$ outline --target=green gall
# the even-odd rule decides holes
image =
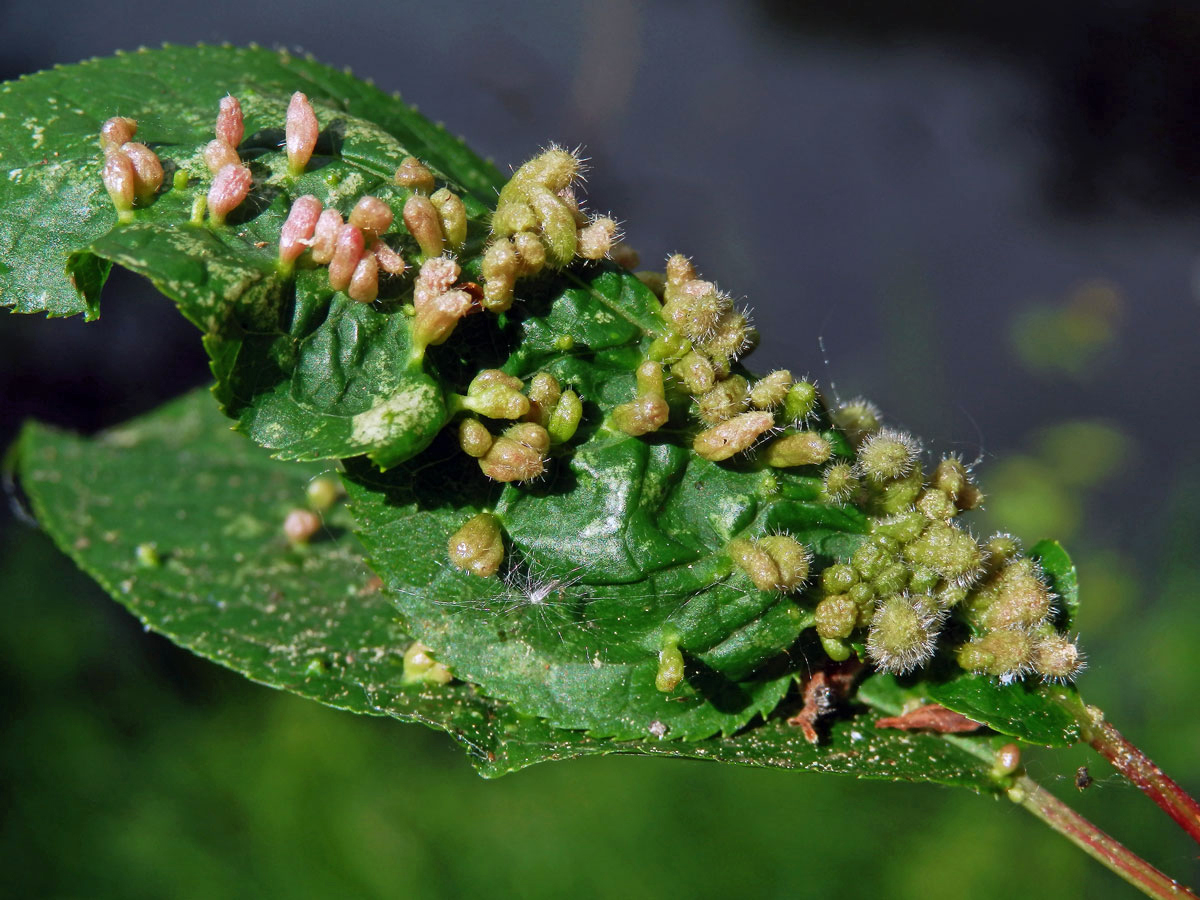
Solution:
[[[437,212],[445,244],[449,249],[456,252],[462,249],[466,242],[468,226],[467,211],[461,198],[446,187],[433,192],[429,200]]]
[[[729,299],[720,293],[712,282],[695,279],[677,285],[668,279],[665,288],[663,314],[675,331],[691,341],[698,341],[709,338],[714,334],[723,317],[732,308]]]
[[[894,674],[906,674],[927,662],[933,656],[942,619],[928,604],[920,603],[905,595],[894,595],[882,601],[870,625],[867,643],[867,654],[879,670]]]
[[[892,516],[885,519],[876,519],[872,524],[872,532],[881,537],[893,541],[898,544],[908,544],[923,534],[930,524],[928,520],[917,511],[909,511]]]
[[[783,402],[782,416],[785,420],[791,422],[801,422],[807,419],[812,414],[816,407],[818,399],[818,394],[815,384],[806,380],[795,382],[791,385]]]
[[[526,185],[524,191],[527,201],[537,220],[537,227],[545,246],[548,264],[555,268],[561,268],[569,264],[576,254],[578,246],[578,232],[573,208],[554,192],[540,185]]]
[[[502,312],[510,308],[514,299],[513,292],[517,276],[521,266],[521,258],[509,240],[499,240],[489,245],[485,251],[481,265],[481,272],[484,283],[484,296],[482,302],[485,309],[494,312]]]
[[[573,390],[567,390],[562,395],[552,412],[546,426],[552,443],[557,444],[564,443],[573,437],[577,429],[582,416],[583,409],[581,399]]]
[[[859,623],[859,607],[847,594],[838,594],[826,598],[816,605],[814,615],[817,634],[822,638],[844,639],[849,637]]]
[[[1030,658],[1030,664],[1033,670],[1045,680],[1063,683],[1072,682],[1085,667],[1086,663],[1076,644],[1064,636],[1057,634],[1050,634],[1036,640]]]
[[[719,382],[709,391],[696,398],[697,414],[705,424],[716,425],[732,418],[745,410],[748,402],[746,378],[734,375]]]
[[[914,467],[910,473],[902,477],[881,482],[869,482],[868,510],[875,515],[884,516],[893,516],[912,509],[922,490],[924,479],[923,473],[919,467]]]
[[[437,685],[443,685],[453,680],[453,676],[447,667],[432,658],[430,649],[420,642],[415,642],[404,652],[402,681],[406,684],[412,684],[423,683]]]
[[[332,508],[344,493],[340,480],[334,477],[322,475],[311,479],[306,487],[306,497],[310,508],[319,512],[325,512]]]
[[[861,544],[851,556],[850,563],[862,578],[870,579],[874,577],[887,565],[898,561],[891,549],[880,545],[874,542],[869,541]]]
[[[942,459],[935,469],[931,481],[932,487],[945,493],[955,503],[960,494],[969,482],[969,474],[966,466],[957,455],[949,455]]]
[[[135,559],[136,563],[139,568],[158,568],[161,564],[161,559],[157,548],[157,544],[153,542],[146,542],[137,545],[135,549]]]
[[[481,577],[490,577],[497,572],[504,558],[504,546],[499,520],[489,513],[480,513],[469,520],[450,537],[448,543],[448,553],[450,561],[455,567]]]
[[[866,436],[860,443],[857,454],[858,470],[870,481],[877,483],[903,478],[913,471],[921,449],[919,442],[909,434],[893,429],[884,429]]]
[[[556,378],[551,374],[544,372],[539,372],[532,376],[527,393],[530,403],[530,410],[526,416],[527,420],[537,422],[545,427],[548,423],[551,413],[561,397],[561,388]]]
[[[283,531],[288,541],[293,544],[306,544],[320,531],[322,522],[318,514],[309,509],[298,508],[292,510],[286,515],[283,525]]]
[[[778,567],[768,552],[754,541],[743,539],[735,539],[728,544],[727,551],[732,561],[749,576],[757,589],[764,591],[772,591],[777,590],[782,577]]]
[[[960,646],[957,652],[957,661],[962,668],[970,672],[995,676],[1006,682],[1012,681],[1029,671],[1034,648],[1034,641],[1030,633],[1022,629],[1003,629],[989,632]]]
[[[486,427],[476,419],[466,418],[460,422],[458,433],[459,445],[469,455],[478,459],[486,455],[493,442],[493,437]]]
[[[986,558],[986,569],[989,574],[998,571],[1021,554],[1021,544],[1018,538],[1010,534],[1004,533],[998,533],[988,538],[983,547]]]
[[[923,515],[931,520],[948,521],[959,513],[958,508],[950,496],[940,489],[927,489],[917,498],[916,505],[917,510]]]
[[[838,462],[828,467],[823,474],[823,479],[820,496],[824,502],[839,506],[844,505],[850,501],[858,491],[860,486],[859,480],[850,464]]]
[[[1012,561],[993,577],[988,582],[978,593],[978,600],[974,610],[981,626],[987,629],[995,629],[1017,627],[1033,627],[1047,620],[1053,611],[1053,595],[1043,580],[1035,563],[1026,557]]]
[[[879,430],[881,426],[882,415],[877,406],[862,398],[857,398],[841,405],[835,410],[831,411],[831,417],[835,424],[844,432],[851,442],[857,445],[867,436]]]
[[[656,431],[668,422],[670,409],[666,401],[662,398],[650,395],[643,395],[630,402],[619,405],[612,410],[612,420],[614,425],[623,432],[635,437]]]
[[[741,414],[701,432],[693,439],[693,450],[703,458],[715,462],[724,460],[748,449],[764,434],[774,427],[774,417],[768,412],[752,412]]]
[[[671,694],[682,681],[684,676],[684,659],[675,639],[665,641],[658,655],[658,666],[655,679],[655,686],[658,691]]]
[[[908,568],[901,563],[897,562],[886,566],[875,576],[871,583],[875,592],[881,596],[886,596],[904,591],[908,586],[910,573]]]
[[[716,384],[716,373],[709,359],[698,352],[690,351],[672,366],[671,372],[683,385],[688,392],[694,396],[699,396],[713,389]]]
[[[189,183],[189,177],[187,171],[181,168],[177,168],[172,177],[172,189],[181,191],[187,188]]]
[[[521,392],[522,381],[497,369],[482,370],[469,384],[464,406],[472,411],[491,418],[508,419],[520,419],[531,411],[529,398]]]
[[[402,160],[394,175],[395,183],[411,191],[424,194],[430,194],[434,191],[435,182],[433,172],[415,157],[409,156]]]
[[[996,751],[991,771],[992,776],[996,778],[1002,778],[1015,774],[1020,767],[1021,755],[1019,746],[1013,742],[1004,745]]]
[[[727,364],[737,359],[750,348],[754,340],[747,315],[744,311],[730,310],[723,313],[710,332],[698,344],[699,348],[716,364],[723,362]]]
[[[698,276],[691,260],[682,254],[674,254],[668,258],[665,268],[665,276],[666,284],[679,287]]]
[[[550,443],[549,435],[546,429],[534,423],[521,422],[510,427],[499,437],[495,439],[486,454],[478,460],[481,469],[485,475],[493,480],[504,483],[529,481],[542,475],[545,467],[545,455]]]
[[[821,574],[822,590],[828,595],[844,593],[859,580],[857,574],[852,566],[842,563],[838,563],[828,566]]]
[[[847,643],[840,639],[824,637],[819,638],[822,648],[830,659],[836,662],[843,662],[850,658],[853,648]]]
[[[765,550],[777,567],[779,574],[777,589],[787,593],[797,589],[807,580],[812,560],[812,555],[808,548],[795,539],[787,535],[768,535],[758,539],[756,543],[759,549]]]
[[[773,410],[782,405],[787,398],[793,383],[792,375],[789,370],[779,369],[772,372],[755,382],[750,389],[749,396],[751,405],[757,409],[764,410]]]
[[[978,544],[971,535],[953,525],[940,522],[931,522],[920,537],[906,545],[902,551],[905,557],[915,565],[927,567],[948,580],[961,580],[968,582],[979,576],[983,561],[983,554]]]
[[[849,588],[846,595],[856,606],[859,612],[858,625],[867,625],[875,610],[875,591],[870,584],[860,581]]]
[[[652,360],[646,360],[641,363],[635,371],[638,394],[651,396],[661,399],[665,398],[663,371],[661,364]]]
[[[681,359],[691,352],[691,344],[681,336],[671,333],[656,337],[647,350],[648,358],[664,363],[671,363]]]
[[[914,566],[910,573],[909,590],[916,594],[926,594],[934,592],[942,578],[934,570],[920,566]]]
[[[768,466],[779,468],[822,464],[830,458],[832,451],[830,443],[822,436],[816,432],[804,431],[779,437],[766,445],[763,459]]]

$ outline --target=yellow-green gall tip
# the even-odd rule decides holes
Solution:
[[[1035,642],[1029,664],[1044,680],[1065,683],[1073,682],[1086,666],[1084,656],[1074,642],[1059,634],[1050,634],[1040,638]]]
[[[612,413],[613,424],[622,431],[632,436],[639,436],[656,431],[668,422],[670,408],[666,401],[660,397],[649,395],[642,395],[632,401],[617,406]]]
[[[559,444],[570,440],[574,435],[582,417],[583,408],[581,398],[572,390],[567,390],[562,395],[552,411],[546,427],[552,444]]]
[[[822,590],[829,595],[844,593],[850,589],[858,580],[858,575],[853,566],[843,563],[836,563],[827,567],[821,574]]]
[[[791,422],[802,422],[809,418],[816,408],[818,400],[818,392],[815,384],[807,380],[795,381],[789,388],[783,403],[782,415],[785,420]]]
[[[769,535],[756,540],[736,539],[728,544],[727,551],[732,561],[748,575],[757,589],[764,591],[790,592],[799,588],[807,578],[811,563],[811,555],[807,548],[791,537],[784,535]]]
[[[788,370],[780,369],[772,372],[755,382],[750,389],[749,396],[750,402],[756,409],[767,410],[773,410],[782,405],[787,398],[793,385],[793,379],[791,374]]]
[[[490,577],[497,572],[504,558],[504,546],[499,520],[492,514],[480,513],[469,520],[451,536],[448,542],[448,553],[451,563],[458,568],[482,577]]]
[[[443,685],[451,681],[454,677],[448,668],[434,659],[429,648],[420,642],[415,642],[404,652],[402,681],[406,684],[424,683],[435,685]]]
[[[772,441],[766,445],[763,459],[767,465],[777,468],[783,468],[810,465],[818,465],[827,461],[832,453],[832,448],[828,440],[818,433],[805,431],[786,435]]]
[[[882,601],[871,623],[867,644],[867,655],[879,670],[895,674],[905,674],[928,662],[936,650],[936,640],[942,621],[934,605],[915,601],[906,595],[895,595]]]
[[[340,480],[334,476],[322,475],[314,478],[309,482],[306,488],[306,495],[310,508],[320,512],[328,511],[343,494],[342,486]]]
[[[817,604],[814,614],[816,630],[820,638],[844,639],[849,637],[857,626],[859,619],[859,607],[847,594],[838,594],[826,598]]]
[[[844,505],[850,501],[858,491],[860,486],[859,480],[850,464],[842,462],[838,462],[828,467],[823,474],[823,481],[821,491],[821,498],[824,502],[839,506]]]
[[[1025,629],[1002,629],[989,632],[960,646],[957,652],[957,661],[962,668],[971,672],[996,676],[1007,682],[1015,679],[1028,672],[1034,649],[1034,637]]]
[[[478,459],[486,455],[493,442],[493,437],[487,428],[478,420],[471,418],[465,418],[459,423],[458,436],[460,447],[469,455]]]
[[[655,686],[658,691],[671,694],[682,681],[685,673],[684,659],[675,640],[666,640],[659,652],[658,659],[658,666],[655,679]]]
[[[748,402],[748,387],[746,379],[737,375],[732,375],[717,382],[712,389],[696,397],[697,414],[705,424],[716,425],[732,418],[745,410]]]
[[[469,410],[491,418],[518,419],[530,413],[530,402],[528,397],[521,392],[522,383],[519,379],[495,369],[481,371],[470,383],[463,405]]]
[[[145,542],[137,545],[135,549],[135,559],[139,568],[158,568],[161,564],[161,559],[156,542]]]
[[[713,389],[716,384],[716,374],[711,362],[708,358],[692,350],[676,362],[671,369],[672,374],[679,380],[690,394],[697,396],[704,394]]]
[[[913,471],[921,450],[920,444],[912,435],[893,429],[883,429],[864,438],[858,448],[857,463],[859,471],[869,480],[877,483],[905,477]]]
[[[971,535],[953,525],[942,522],[931,522],[919,537],[906,545],[903,552],[905,557],[915,565],[930,568],[946,580],[959,580],[968,583],[978,577],[982,569],[983,555],[980,547]]]
[[[1028,558],[1019,558],[1011,562],[990,579],[978,592],[977,607],[977,617],[982,627],[989,629],[1036,626],[1047,620],[1053,611],[1053,595],[1043,580],[1036,564]]]
[[[948,521],[957,515],[959,511],[952,498],[943,491],[935,488],[929,488],[922,492],[916,502],[916,507],[923,515],[932,520]]]
[[[485,455],[478,460],[481,470],[491,479],[504,483],[529,481],[543,474],[545,466],[545,455],[550,443],[549,434],[545,428],[534,423],[523,422],[512,426],[496,439]]]
[[[881,429],[882,415],[878,407],[863,398],[856,398],[831,411],[831,416],[835,424],[845,433],[852,443],[858,444],[863,438]]]

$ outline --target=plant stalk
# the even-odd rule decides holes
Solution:
[[[1171,817],[1196,841],[1200,843],[1200,804],[1188,794],[1110,724],[1095,715],[1088,736],[1090,745]]]
[[[1151,898],[1191,898],[1198,900],[1197,895],[1181,884],[1170,878],[1091,823],[1026,776],[1020,775],[1008,793],[1009,798],[1018,803],[1130,884]]]

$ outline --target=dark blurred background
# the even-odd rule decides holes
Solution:
[[[1200,791],[1200,564],[1200,437],[1195,393],[1200,384],[1200,14],[1190,3],[957,3],[659,2],[374,4],[360,1],[79,4],[44,0],[0,5],[2,78],[146,43],[216,41],[300,47],[401,93],[504,165],[516,164],[550,139],[588,148],[592,205],[615,212],[649,265],[678,249],[754,308],[765,338],[753,365],[806,371],[843,398],[863,393],[934,448],[981,458],[982,485],[994,498],[974,528],[1063,539],[1081,567],[1084,603],[1079,624],[1091,662],[1081,690],[1194,793]],[[253,685],[145,633],[29,526],[0,515],[0,814],[0,893],[25,897],[879,896],[892,898],[1129,897],[1134,892],[1016,807],[944,789],[657,760],[607,759],[541,766],[494,783],[480,780],[446,738],[418,727],[353,717]],[[30,416],[87,431],[111,425],[206,380],[197,334],[144,283],[115,273],[98,323],[0,316],[0,445]],[[1200,883],[1195,845],[1096,758],[1082,752],[1033,755],[1030,772],[1174,876]],[[1076,765],[1088,762],[1098,783],[1080,796],[1070,784]]]

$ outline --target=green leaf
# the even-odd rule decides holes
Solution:
[[[894,780],[930,781],[983,791],[996,790],[984,764],[986,744],[958,746],[935,737],[875,729],[867,712],[834,722],[825,741],[813,746],[779,718],[732,737],[697,742],[601,740],[518,713],[508,704],[484,697],[471,685],[422,686],[401,684],[401,654],[411,641],[364,564],[344,505],[329,511],[321,537],[306,546],[292,546],[281,536],[280,523],[289,509],[302,503],[309,480],[323,472],[320,466],[277,462],[228,430],[205,392],[196,392],[157,411],[90,440],[35,424],[24,429],[16,453],[21,482],[44,528],[76,562],[149,627],[185,647],[260,682],[351,711],[418,722],[447,732],[464,747],[481,773],[493,777],[540,761],[612,753],[684,757]]]
[[[692,740],[734,731],[776,707],[794,679],[788,650],[813,620],[811,602],[757,590],[725,554],[732,538],[785,531],[817,552],[819,565],[849,556],[867,529],[859,512],[815,503],[817,483],[809,474],[705,461],[684,445],[631,437],[604,424],[613,407],[634,397],[634,371],[657,319],[657,301],[634,276],[599,267],[587,282],[555,294],[533,288],[492,341],[494,359],[480,358],[483,341],[456,334],[452,346],[471,346],[475,366],[496,365],[522,378],[546,371],[587,401],[579,435],[542,483],[494,485],[448,436],[413,461],[382,475],[364,463],[348,462],[351,499],[371,564],[386,582],[412,631],[455,671],[491,694],[560,726],[626,740],[659,733],[664,726],[673,739]],[[472,516],[484,510],[495,512],[512,544],[505,580],[477,578],[445,564],[448,538]],[[684,682],[667,694],[654,687],[660,649],[676,641],[690,662]]]
[[[477,204],[492,202],[502,179],[497,170],[405,103],[345,73],[289,53],[256,48],[166,46],[52,69],[0,85],[0,207],[6,211],[0,223],[0,305],[22,312],[44,312],[52,316],[98,315],[98,296],[108,265],[96,255],[75,256],[111,231],[117,219],[99,178],[103,160],[98,143],[99,126],[112,115],[129,115],[139,120],[138,140],[148,143],[163,159],[186,168],[194,178],[203,174],[197,151],[211,138],[218,100],[229,92],[241,97],[248,116],[243,156],[276,147],[283,117],[263,115],[272,104],[277,109],[295,89],[304,91],[317,106],[323,122],[341,123],[331,133],[344,141],[339,158],[352,168],[387,178],[392,169],[380,168],[382,139],[422,159],[444,178],[471,194]],[[167,189],[139,219],[174,193]],[[355,183],[342,182],[346,197]]]

